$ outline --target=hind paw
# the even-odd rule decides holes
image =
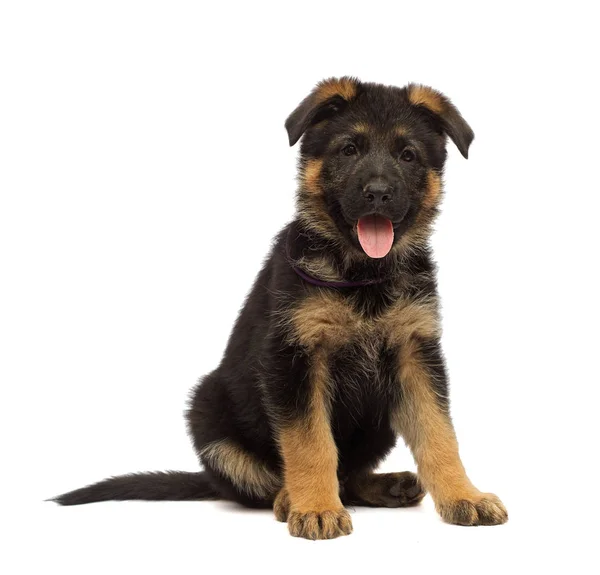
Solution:
[[[273,507],[275,516],[277,520],[283,522],[287,522],[290,508],[289,497],[286,489],[282,488],[278,493],[274,501]]]

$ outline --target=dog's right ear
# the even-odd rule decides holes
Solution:
[[[331,78],[320,82],[315,88],[297,107],[286,120],[285,125],[288,135],[290,147],[295,144],[308,128],[332,116],[342,110],[356,95],[359,83],[357,79],[349,77]]]

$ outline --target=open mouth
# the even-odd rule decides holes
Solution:
[[[390,252],[393,243],[394,237],[393,223],[387,218],[377,214],[374,214],[361,217],[358,221],[357,228],[358,239],[362,248],[367,255],[372,258],[383,258]]]

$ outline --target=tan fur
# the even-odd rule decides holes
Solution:
[[[359,123],[355,123],[352,127],[352,131],[357,134],[366,134],[370,132],[370,126],[364,122],[357,122]]]
[[[277,520],[282,522],[286,522],[288,518],[290,505],[288,492],[285,488],[281,488],[274,500],[273,507],[274,513]]]
[[[210,443],[202,449],[200,455],[209,461],[212,466],[217,469],[224,475],[231,479],[234,484],[249,495],[267,498],[274,496],[281,485],[281,478],[245,450],[230,439],[226,439]]]
[[[448,414],[443,411],[436,397],[429,375],[423,367],[419,357],[419,342],[413,339],[401,347],[399,362],[399,376],[403,392],[403,399],[399,412],[395,414],[394,425],[411,449],[418,466],[419,478],[426,490],[430,492],[438,509],[450,502],[477,497],[479,493],[471,483],[467,476],[459,456],[457,440]]]
[[[437,299],[421,298],[419,299],[399,299],[386,313],[380,320],[381,328],[386,341],[390,345],[404,346],[412,338],[416,336],[427,339],[436,337],[440,335],[440,324]]]
[[[323,159],[308,159],[303,167],[301,171],[301,178],[304,189],[308,192],[316,194],[322,193],[321,186],[319,180],[323,164]]]
[[[289,513],[287,521],[290,534],[297,537],[302,537],[314,540],[321,539],[332,539],[344,535],[349,535],[352,531],[352,523],[349,513],[343,508],[335,510],[329,510],[317,513],[316,512],[302,513],[292,511]]]
[[[399,241],[395,243],[391,252],[401,257],[408,255],[417,249],[425,247],[429,245],[430,231],[428,227],[425,228],[414,226],[403,234]]]
[[[442,188],[441,175],[433,170],[429,170],[427,177],[427,187],[425,195],[422,202],[422,209],[429,210],[437,207],[441,198]]]
[[[427,372],[420,363],[418,340],[440,337],[440,324],[437,300],[429,298],[411,299],[401,299],[379,318],[367,319],[336,293],[319,289],[309,296],[295,309],[290,318],[293,339],[310,350],[330,353],[353,340],[384,342],[401,350],[399,360],[399,377],[406,398],[401,412],[397,413],[395,424],[415,453],[425,488],[431,491],[435,500],[445,501],[460,493],[464,495],[476,493],[467,478],[459,458],[457,444],[449,418],[440,408]]]
[[[405,253],[417,246],[425,244],[428,242],[436,212],[442,197],[442,182],[440,174],[431,169],[427,175],[428,181],[427,186],[420,210],[414,224],[400,239],[393,247],[392,251],[397,254]]]
[[[290,318],[292,339],[309,350],[321,347],[330,352],[339,348],[350,340],[364,323],[363,319],[356,313],[340,295],[331,290],[318,290],[306,298],[293,310]]]
[[[408,86],[408,93],[409,101],[414,105],[420,105],[424,106],[436,114],[441,114],[445,108],[445,104],[443,96],[437,91],[430,87],[416,84],[413,84]]]
[[[349,534],[352,530],[351,520],[339,497],[339,485],[337,476],[338,456],[330,425],[330,398],[329,375],[326,350],[320,349],[312,355],[309,376],[312,388],[308,416],[304,420],[287,423],[279,431],[279,441],[284,464],[285,489],[279,493],[274,506],[276,517],[287,520],[290,533],[295,536],[313,539],[327,539]]]
[[[318,289],[313,291],[287,315],[292,340],[306,348],[311,354],[312,364],[310,374],[313,392],[308,419],[282,429],[281,444],[285,462],[285,487],[289,496],[289,513],[296,518],[300,532],[313,524],[300,519],[303,513],[322,511],[338,504],[336,471],[337,455],[329,424],[329,378],[327,359],[332,352],[351,342],[360,342],[363,348],[356,361],[374,362],[378,342],[399,348],[398,365],[399,383],[402,387],[403,399],[398,412],[393,415],[393,425],[412,450],[418,466],[420,482],[431,494],[442,517],[449,522],[464,524],[496,524],[506,521],[506,510],[494,495],[481,493],[470,482],[460,459],[455,434],[448,413],[440,406],[430,374],[421,362],[420,341],[440,338],[440,324],[437,299],[433,298],[401,299],[380,317],[368,319],[354,307],[351,300],[343,298],[334,291]],[[376,485],[370,485],[365,493],[365,498],[377,498]],[[276,510],[279,515],[283,514],[282,502]]]
[[[354,340],[361,340],[373,343],[384,341],[389,345],[402,345],[415,335],[424,338],[432,338],[440,335],[440,326],[437,300],[432,298],[400,299],[379,318],[368,319],[352,306],[351,301],[343,298],[335,291],[323,289],[314,292],[293,309],[289,317],[291,339],[309,349],[322,347],[331,352]]]
[[[412,339],[401,348],[399,359],[399,378],[403,393],[403,399],[398,412],[394,416],[393,424],[410,448],[417,463],[420,482],[433,498],[436,508],[445,521],[465,525],[493,525],[507,522],[508,515],[501,501],[493,494],[483,493],[476,489],[468,478],[460,458],[456,436],[448,413],[441,407],[434,390],[430,376],[423,366],[419,356],[419,340]]]
[[[311,387],[311,398],[309,406],[309,413],[306,419],[289,423],[280,429],[279,440],[284,461],[285,487],[289,496],[291,511],[302,513],[335,510],[342,507],[339,497],[339,488],[337,476],[337,449],[331,432],[329,416],[330,396],[329,372],[327,362],[327,355],[323,349],[313,355],[309,372]]]
[[[339,497],[339,485],[337,476],[338,456],[330,425],[330,397],[329,374],[326,349],[321,349],[312,354],[309,375],[312,389],[308,415],[305,419],[284,424],[279,431],[279,443],[284,465],[284,488],[278,493],[274,503],[274,510],[277,520],[287,521],[289,532],[294,536],[312,539],[328,539],[349,534],[352,530],[351,520]]]
[[[332,78],[321,82],[317,87],[316,95],[318,103],[334,96],[340,96],[347,101],[348,101],[354,98],[356,94],[356,83],[352,79],[345,77],[340,78]]]

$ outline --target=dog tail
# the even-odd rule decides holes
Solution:
[[[74,505],[113,500],[194,500],[219,499],[220,495],[212,486],[206,472],[191,472],[168,471],[162,472],[137,473],[109,478],[99,482],[49,499],[61,505]]]

